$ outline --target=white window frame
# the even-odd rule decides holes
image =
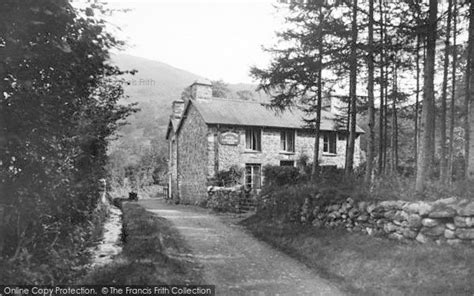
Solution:
[[[245,131],[245,149],[249,151],[256,151],[261,152],[262,150],[261,140],[262,138],[262,132],[260,128],[247,128]]]
[[[328,154],[337,154],[337,137],[336,133],[324,133],[323,136],[323,153]],[[332,142],[333,145],[331,145],[331,140]]]
[[[293,130],[282,130],[280,133],[280,147],[281,151],[285,152],[289,152],[291,153],[295,152],[295,138],[296,140],[295,131]]]
[[[251,163],[246,163],[245,166],[245,173],[244,180],[245,188],[254,190],[257,189],[261,189],[262,185],[262,168],[261,164]]]

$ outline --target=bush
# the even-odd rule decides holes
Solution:
[[[289,166],[265,166],[263,171],[265,177],[264,181],[264,186],[282,186],[288,184],[294,184],[298,182],[300,176],[298,168]]]
[[[227,170],[222,170],[216,173],[216,176],[208,182],[208,185],[212,186],[227,187],[232,187],[242,183],[241,182],[243,175],[243,171],[242,169],[237,167],[238,166],[232,166]]]
[[[360,183],[351,179],[341,183],[339,187],[326,184],[323,178],[315,181],[301,182],[295,185],[271,186],[266,186],[257,199],[257,208],[258,214],[262,219],[275,220],[283,222],[297,222],[300,216],[300,212],[306,199],[308,199],[312,205],[321,207],[346,200],[349,196],[355,200],[363,200],[369,197],[365,187],[361,187]]]

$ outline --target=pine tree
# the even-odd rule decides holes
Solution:
[[[419,152],[416,179],[416,191],[420,193],[425,189],[426,182],[429,175],[432,171],[432,152],[434,149],[433,144],[435,108],[434,105],[434,71],[436,44],[437,15],[438,5],[437,0],[430,0],[429,5],[429,17],[427,23],[427,34],[426,38],[427,42],[427,49],[424,70],[424,85],[422,117],[421,136],[421,140]]]
[[[375,148],[375,132],[374,128],[375,118],[374,95],[374,48],[373,41],[374,19],[374,0],[370,0],[369,5],[368,44],[368,54],[367,58],[368,70],[368,84],[367,88],[368,90],[369,120],[368,124],[369,128],[368,134],[367,153],[367,162],[365,176],[365,182],[368,183],[371,181],[371,177],[373,170],[373,164]]]
[[[439,141],[440,145],[440,181],[444,184],[448,184],[448,165],[447,156],[448,152],[447,149],[446,126],[447,100],[448,77],[449,57],[450,38],[452,10],[452,0],[448,0],[448,8],[447,25],[446,30],[444,59],[443,74],[443,80],[441,101],[440,120],[440,137]]]

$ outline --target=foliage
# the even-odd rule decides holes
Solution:
[[[191,282],[202,283],[203,279],[199,266],[193,260],[181,260],[170,254],[189,254],[190,248],[169,220],[157,216],[138,205],[129,203],[123,205],[124,217],[124,247],[119,260],[95,270],[80,282],[82,283],[107,285],[113,283],[117,283],[130,285],[183,284]]]
[[[242,183],[243,171],[242,169],[236,166],[232,166],[227,170],[222,170],[217,172],[215,177],[211,180],[209,181],[209,185],[216,186],[228,187],[232,187]]]
[[[221,80],[214,80],[216,81],[211,81],[212,87],[212,95],[213,97],[222,98],[228,98],[231,93],[231,91],[228,86],[228,84]],[[191,99],[192,97],[191,89],[191,85],[190,85],[183,90],[181,94],[181,99],[186,100],[184,101]]]
[[[48,279],[31,277],[20,279],[25,282],[52,283],[61,280],[63,284],[70,280],[62,277],[77,264],[76,254],[84,247],[88,234],[88,227],[99,199],[99,179],[105,176],[107,140],[121,124],[123,119],[133,111],[133,107],[119,105],[118,100],[123,97],[122,82],[119,76],[124,73],[108,63],[110,49],[119,47],[123,44],[107,32],[103,14],[108,10],[98,3],[92,2],[82,9],[74,8],[68,0],[57,0],[21,1],[7,0],[0,3],[0,49],[2,57],[0,64],[0,167],[0,180],[1,204],[8,209],[7,216],[2,226],[2,240],[0,257],[32,271],[39,266],[54,267]]]
[[[264,167],[263,172],[265,177],[264,180],[264,186],[281,186],[289,184],[296,184],[300,176],[298,168],[291,166],[272,166],[268,165]]]

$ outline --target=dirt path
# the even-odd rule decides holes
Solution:
[[[320,277],[311,270],[299,262],[263,243],[248,234],[239,226],[223,222],[218,216],[210,214],[205,210],[200,208],[189,206],[169,205],[160,200],[151,199],[138,202],[148,210],[171,221],[181,233],[191,249],[193,254],[177,254],[184,258],[192,256],[202,264],[207,283],[216,285],[216,295],[344,295],[335,286]]]

